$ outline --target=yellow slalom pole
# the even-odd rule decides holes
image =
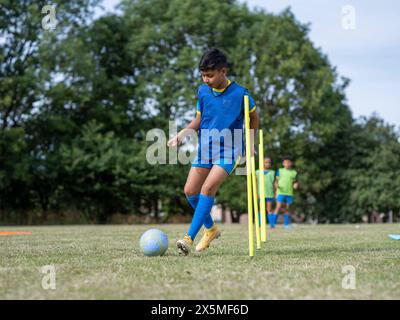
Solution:
[[[252,257],[254,256],[254,251],[253,218],[252,193],[251,167],[251,149],[250,142],[251,144],[250,133],[250,128],[249,105],[249,98],[246,94],[244,97],[244,102],[245,126],[246,160],[247,186],[247,191],[248,213],[248,225],[249,247],[249,256]]]
[[[256,233],[256,237],[257,249],[261,249],[260,225],[259,218],[258,201],[257,186],[256,175],[255,164],[255,160],[254,156],[251,157],[252,171],[253,194],[254,208],[255,223]]]
[[[260,192],[260,201],[261,223],[261,240],[262,242],[266,242],[266,218],[265,197],[265,185],[264,164],[264,154],[263,137],[263,133],[261,129],[259,131],[259,170]]]

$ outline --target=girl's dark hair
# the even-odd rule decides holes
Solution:
[[[230,66],[227,57],[223,52],[216,48],[211,48],[206,51],[205,52],[201,58],[199,65],[199,71],[214,70]]]
[[[286,155],[282,157],[282,161],[288,160],[293,161],[292,159],[293,159],[291,155]]]

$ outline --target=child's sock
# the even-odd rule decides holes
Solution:
[[[270,225],[271,228],[274,228],[275,226],[275,214],[273,213],[268,213],[268,221]]]
[[[196,209],[199,199],[200,194],[198,194],[196,195],[190,196],[186,195],[186,197],[188,201],[194,210]]]
[[[272,227],[272,223],[273,223],[271,219],[272,217],[271,218],[271,213],[268,213],[267,217],[269,225],[271,226],[269,227]]]
[[[275,214],[274,212],[273,216],[274,220],[274,228],[276,226],[278,219],[278,214],[277,213]]]
[[[285,213],[284,216],[284,226],[289,226],[290,222],[290,217],[289,213]]]
[[[205,228],[209,229],[213,227],[214,223],[214,222],[212,218],[210,213],[208,213],[205,218],[204,220],[204,224]]]
[[[199,198],[199,199],[188,233],[192,240],[194,240],[198,232],[203,224],[210,214],[211,209],[214,203],[214,201],[215,197],[211,196],[207,196],[200,193]]]
[[[195,211],[198,204],[200,195],[201,194],[197,194],[197,195],[190,196],[186,196],[187,199],[190,204]],[[209,229],[213,226],[214,222],[212,218],[210,212],[205,218],[204,222],[204,226],[208,229]]]

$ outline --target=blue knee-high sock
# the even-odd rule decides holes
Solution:
[[[213,206],[215,197],[199,194],[199,199],[188,233],[192,240],[194,240],[198,232],[205,221],[207,217],[210,213],[212,206]]]
[[[214,222],[211,216],[211,215],[210,211],[206,216],[203,223],[205,227],[205,228],[209,229],[213,227],[214,223]]]
[[[289,213],[285,213],[284,216],[284,225],[287,226],[290,224],[290,217]]]
[[[274,214],[273,217],[274,215],[273,219],[274,217],[274,227],[277,223],[278,219],[278,214]]]
[[[186,195],[186,197],[188,201],[194,210],[196,209],[199,199],[199,194],[191,196]]]
[[[194,210],[196,210],[197,205],[199,201],[200,194],[195,195],[191,196],[186,195],[186,197],[188,201]],[[210,212],[205,218],[204,222],[204,226],[208,229],[210,229],[214,224],[214,222],[212,218]]]
[[[273,213],[268,213],[268,220],[271,228],[274,228],[276,223],[275,218],[276,215]]]

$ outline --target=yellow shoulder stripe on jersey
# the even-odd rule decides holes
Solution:
[[[241,157],[239,156],[234,166],[234,167],[229,174],[230,176],[231,174],[234,170],[235,170],[239,163],[241,159]]]

